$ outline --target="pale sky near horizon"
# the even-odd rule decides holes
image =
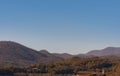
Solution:
[[[98,49],[103,49],[103,48],[111,46],[116,47],[120,47],[120,0],[0,0],[0,41],[14,41],[22,44],[29,47],[37,50],[46,49],[50,52],[67,53],[76,54],[81,53],[85,53],[91,50]]]

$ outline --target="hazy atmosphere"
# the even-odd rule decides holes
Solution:
[[[102,49],[109,46],[118,47],[120,47],[120,33],[119,35],[120,29],[120,1],[118,0],[0,0],[0,41],[14,41],[22,44],[37,50],[46,49],[50,52],[66,53],[75,54],[81,53],[85,53],[91,50],[98,49]]]

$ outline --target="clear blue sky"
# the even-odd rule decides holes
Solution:
[[[85,53],[88,51],[95,49],[101,49],[110,46],[120,47],[120,0],[0,0],[0,40],[15,41],[37,50],[46,49],[50,51],[51,52],[58,52],[62,53],[65,52],[73,54],[81,53]]]

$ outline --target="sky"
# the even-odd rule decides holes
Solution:
[[[40,50],[45,49],[52,53],[69,53],[71,54],[86,53],[91,50],[100,49],[102,49],[106,47],[120,47],[120,0],[0,0],[0,41],[14,41],[22,44],[26,46],[34,49],[39,51]]]

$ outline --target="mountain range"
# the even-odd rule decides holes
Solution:
[[[104,49],[100,50],[93,50],[85,54],[72,55],[67,53],[59,54],[61,53],[51,53],[46,50],[42,50],[38,51],[27,47],[18,43],[11,41],[0,41],[0,66],[12,66],[10,65],[19,66],[27,66],[38,63],[49,64],[64,60],[70,58],[75,57],[73,56],[77,57],[75,56],[80,57],[84,57],[99,56],[120,56],[120,47],[108,47]]]
[[[37,51],[33,49],[27,47],[15,42],[7,41],[0,41],[0,66],[8,66],[12,65],[19,66],[24,66],[31,65],[37,63],[47,63],[45,64],[49,63],[53,63],[53,62],[62,60],[62,58],[60,58],[48,53],[48,54],[42,52],[44,51]]]
[[[107,47],[107,48],[100,50],[93,50],[87,53],[86,55],[91,56],[89,55],[96,56],[120,56],[120,47]]]

